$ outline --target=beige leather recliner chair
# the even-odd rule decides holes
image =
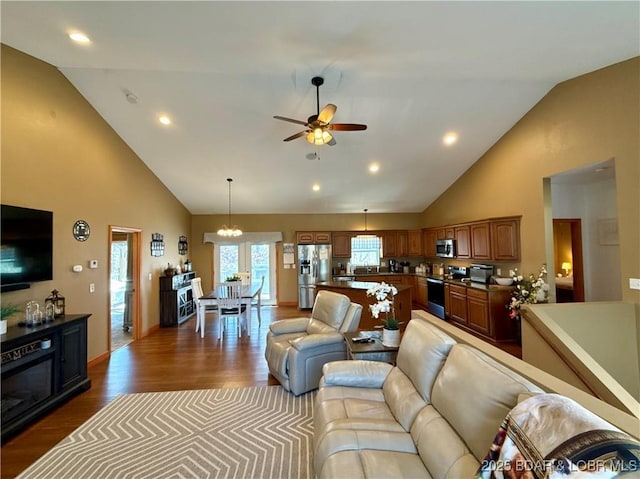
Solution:
[[[346,346],[341,332],[357,331],[362,311],[362,306],[351,302],[347,296],[329,291],[318,291],[310,318],[297,318],[276,321],[270,324],[265,353],[270,373],[281,383],[285,390],[290,391],[296,396],[318,388],[324,363],[347,359]]]

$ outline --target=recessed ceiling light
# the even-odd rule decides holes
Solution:
[[[443,138],[443,142],[444,144],[449,146],[455,144],[458,138],[458,135],[454,132],[448,132]]]
[[[69,38],[75,42],[78,43],[83,44],[87,44],[91,43],[91,41],[88,36],[81,32],[75,31],[69,33]]]
[[[168,116],[164,115],[161,115],[158,119],[158,121],[164,125],[169,125],[171,124],[171,120]]]
[[[320,190],[320,185],[318,184],[313,184],[312,186],[312,190],[317,192],[318,191]]]
[[[369,167],[369,171],[372,173],[377,173],[379,170],[379,165],[376,163],[372,163]]]

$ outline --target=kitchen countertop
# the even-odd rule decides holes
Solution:
[[[317,283],[319,285],[324,285],[329,286],[335,288],[346,289],[367,290],[379,283],[376,282],[355,281],[329,281]],[[398,284],[400,285],[394,285],[399,292],[412,288],[408,285]]]
[[[475,282],[465,281],[458,279],[449,279],[442,275],[424,274],[419,274],[414,272],[408,273],[379,272],[363,273],[357,272],[347,276],[354,276],[361,278],[368,276],[406,276],[406,275],[437,279],[441,280],[447,283],[459,286],[463,286],[484,291],[507,291],[512,290],[515,286],[504,286],[496,284],[488,284]],[[340,281],[335,284],[352,283],[366,283],[370,285],[374,284],[376,282],[348,281]],[[404,285],[396,285],[397,287]]]

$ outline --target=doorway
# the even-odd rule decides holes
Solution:
[[[584,273],[582,247],[582,230],[581,219],[553,218],[554,255],[554,271],[558,272],[555,280],[556,286],[556,302],[584,302]]]
[[[276,262],[275,243],[262,243],[243,242],[235,244],[214,244],[214,284],[224,281],[236,272],[245,271],[250,272],[252,287],[259,287],[264,275],[264,284],[262,290],[261,301],[263,305],[276,305],[276,291],[275,268]]]
[[[110,352],[125,346],[140,337],[139,298],[140,244],[140,230],[116,227],[110,227],[109,273],[110,283],[109,306],[109,324]]]
[[[611,158],[601,162],[553,175],[544,179],[546,264],[554,276],[549,278],[551,286],[570,280],[564,280],[572,271],[576,283],[574,301],[620,301],[622,297],[622,284],[619,245],[617,238],[617,194],[615,164],[615,159]],[[565,236],[569,237],[572,260],[562,259],[558,256],[556,232],[557,228],[565,228]],[[552,300],[557,300],[555,287],[549,295]],[[582,259],[580,263],[576,263],[579,255]],[[583,272],[579,274],[579,267]],[[563,223],[556,222],[561,219]]]

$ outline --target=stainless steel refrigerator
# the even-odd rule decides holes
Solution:
[[[320,245],[298,245],[298,259],[299,269],[298,273],[299,297],[299,302],[298,304],[300,309],[308,309],[313,307],[315,296],[315,285],[320,282],[330,281],[331,277],[331,246],[326,244]]]

